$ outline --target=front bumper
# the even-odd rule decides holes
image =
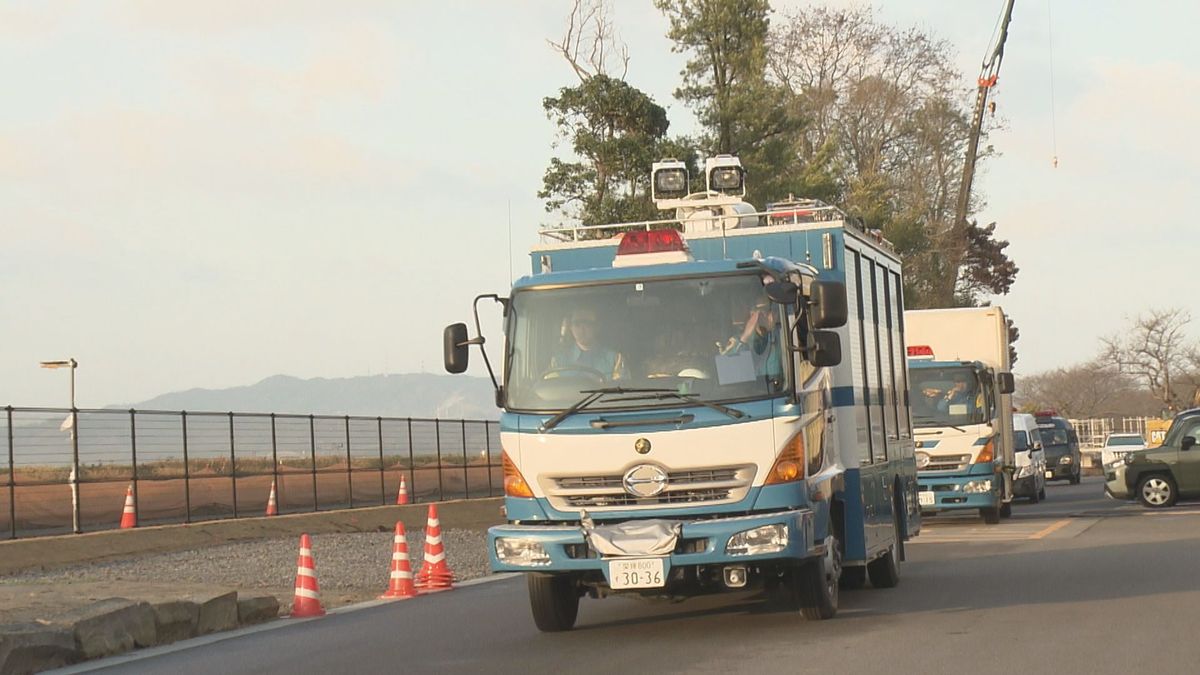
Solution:
[[[750,563],[775,560],[799,560],[809,558],[820,553],[814,540],[814,513],[809,508],[753,516],[683,522],[682,533],[675,551],[664,558],[664,572],[669,578],[672,568],[716,564]],[[608,580],[609,561],[590,550],[580,527],[552,525],[509,525],[494,526],[488,530],[488,551],[492,572],[599,572]],[[755,555],[729,555],[725,550],[729,538],[739,532],[770,524],[783,524],[787,526],[787,542],[783,549],[775,552]],[[504,563],[497,558],[495,542],[499,537],[531,540],[540,543],[550,559],[546,564],[531,566]]]
[[[1037,486],[1037,476],[1032,475],[1021,478],[1014,478],[1013,483],[1013,488],[1014,496],[1021,497],[1034,497],[1038,491]]]
[[[1076,474],[1079,469],[1077,465],[1073,462],[1070,464],[1061,464],[1057,463],[1047,466],[1047,480],[1058,480],[1071,478]]]
[[[1134,498],[1133,490],[1131,490],[1126,481],[1126,467],[1122,466],[1114,469],[1105,468],[1105,493],[1108,497],[1119,500],[1130,500]]]
[[[922,476],[918,473],[919,497],[918,503],[922,512],[929,512],[986,508],[997,506],[999,493],[1002,480],[999,474],[990,474],[972,473],[967,475],[945,476]],[[991,480],[991,490],[986,492],[965,492],[964,487],[969,483],[983,480]]]

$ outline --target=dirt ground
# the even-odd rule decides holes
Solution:
[[[141,480],[137,486],[136,502],[139,524],[145,525],[184,522],[189,501],[193,521],[234,517],[234,485],[231,477],[200,474],[185,482],[181,479]],[[343,467],[319,470],[315,479],[316,505],[323,510],[395,503],[401,472],[389,471],[380,476],[379,471],[356,471],[348,478]],[[411,499],[422,502],[499,494],[503,481],[500,467],[470,466],[466,468],[443,467],[439,481],[438,469],[419,469],[403,472]],[[42,485],[17,485],[14,489],[18,537],[65,533],[72,530],[72,505],[69,484]],[[128,481],[79,484],[80,526],[86,532],[116,528],[121,518]],[[277,503],[280,514],[312,512],[314,508],[314,480],[311,472],[281,472],[277,484]],[[238,515],[264,514],[273,477],[267,476],[239,476],[235,484]],[[8,486],[0,486],[0,539],[9,537],[12,523]]]
[[[0,541],[0,580],[23,570],[45,570],[89,563],[131,559],[148,554],[190,550],[230,542],[336,532],[389,532],[399,519],[409,532],[425,527],[428,503],[405,506],[392,506],[175,525],[4,541]],[[221,589],[201,584],[167,584],[145,579],[121,579],[102,583],[0,583],[0,623],[43,620],[103,598],[118,597],[158,602]],[[444,502],[437,505],[442,528],[481,530],[504,521],[500,511],[501,500],[493,498]],[[353,591],[322,591],[322,600],[327,608],[373,598],[377,589]],[[285,605],[290,604],[292,587],[254,588],[253,593],[271,592]]]

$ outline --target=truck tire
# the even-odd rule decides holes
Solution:
[[[999,516],[1002,518],[1010,518],[1012,514],[1012,506],[1011,501],[1006,502],[1002,502],[999,508]]]
[[[532,573],[527,576],[530,605],[534,621],[538,629],[544,632],[558,632],[571,630],[576,621],[580,597],[579,591],[572,576],[568,574],[540,574]]]
[[[1144,506],[1150,508],[1166,508],[1174,505],[1178,496],[1177,486],[1169,474],[1162,473],[1153,473],[1141,477],[1138,482],[1136,494],[1139,501]]]
[[[841,573],[841,546],[835,536],[829,536],[826,541],[826,556],[806,561],[791,571],[789,582],[789,592],[795,599],[804,618],[812,621],[830,619],[837,613],[839,598],[839,584]]]
[[[988,507],[986,508],[981,508],[980,513],[985,523],[990,525],[999,524],[1000,520],[1000,509],[997,507]]]
[[[1080,484],[1081,480],[1081,469],[1077,462],[1075,466],[1075,471],[1069,479],[1070,484],[1075,485]]]
[[[1038,492],[1038,499],[1044,501],[1046,498],[1046,494],[1045,487],[1043,484],[1043,486]]]

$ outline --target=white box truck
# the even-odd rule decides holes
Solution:
[[[1007,321],[1000,307],[983,307],[905,311],[905,322],[919,487],[918,502],[923,512],[977,509],[987,523],[994,524],[1009,514],[1013,495],[1014,453],[1011,394],[1013,390]]]

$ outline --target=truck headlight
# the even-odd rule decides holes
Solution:
[[[1064,465],[1071,464],[1072,462],[1072,457],[1069,455],[1062,457],[1059,462],[1060,464]]]
[[[963,492],[968,493],[986,493],[992,491],[992,482],[989,478],[988,480],[974,481],[970,481],[963,486]]]
[[[536,540],[509,538],[496,538],[495,543],[495,551],[498,559],[501,563],[522,566],[541,566],[550,564],[551,560],[543,545]]]
[[[1032,465],[1024,465],[1019,468],[1016,473],[1015,478],[1023,478],[1031,476],[1034,473]]]
[[[784,549],[787,545],[788,529],[786,524],[770,524],[736,533],[729,538],[726,547],[726,554],[731,555],[753,555],[777,552]]]

